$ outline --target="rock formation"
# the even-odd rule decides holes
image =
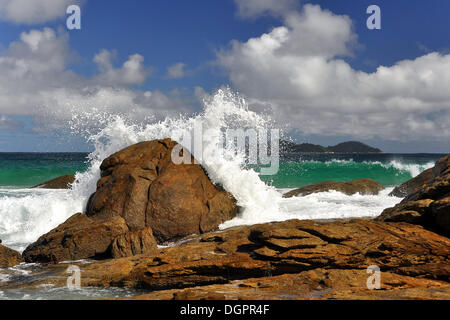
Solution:
[[[71,174],[67,175],[65,175],[51,180],[40,184],[33,187],[32,188],[56,189],[67,189],[73,184],[75,180],[75,176]]]
[[[3,268],[12,267],[19,264],[24,261],[20,253],[16,251],[6,247],[0,244],[0,268]]]
[[[175,240],[191,234],[199,234],[214,230],[223,222],[233,218],[238,213],[234,198],[228,193],[213,185],[201,166],[197,164],[174,164],[171,160],[171,151],[177,143],[169,139],[147,142],[143,142],[126,148],[116,153],[104,160],[101,166],[102,173],[97,185],[97,190],[88,203],[87,216],[108,218],[112,216],[119,216],[123,217],[130,230],[134,231],[147,227],[151,227],[154,236],[159,243]]]
[[[107,220],[103,219],[94,219],[87,217],[85,214],[79,213],[71,217],[65,222],[41,237],[24,251],[23,256],[27,262],[56,262],[67,261],[91,258],[99,258],[110,257],[109,250],[112,242],[119,236],[125,234],[129,230],[123,218],[116,216]]]
[[[313,193],[324,192],[334,190],[350,195],[357,193],[375,195],[379,193],[384,188],[381,184],[371,179],[359,179],[346,182],[341,182],[327,181],[303,187],[290,191],[283,195],[283,197],[288,198],[296,196],[305,196]]]
[[[362,219],[355,219],[346,221],[322,222],[295,220],[257,225],[236,227],[222,231],[189,237],[180,245],[156,250],[151,254],[79,264],[82,271],[81,286],[115,286],[148,289],[149,293],[135,299],[412,299],[450,299],[450,240],[415,224],[379,222]],[[66,278],[62,276],[67,266],[58,264],[46,266],[24,284],[20,278],[6,283],[0,283],[0,289],[28,286],[38,286],[44,283],[64,287]],[[380,290],[371,290],[366,286],[368,277],[367,268],[373,265],[379,266],[381,273]]]
[[[439,160],[431,170],[407,182],[405,185],[409,186],[403,200],[393,208],[386,209],[377,219],[379,221],[403,221],[422,225],[433,230],[441,231],[445,234],[450,234],[450,155]]]
[[[89,258],[115,258],[154,252],[158,243],[176,240],[191,234],[199,234],[216,230],[221,223],[234,217],[237,212],[236,201],[232,196],[212,183],[201,166],[197,164],[174,164],[171,160],[171,151],[177,143],[169,139],[138,143],[116,153],[104,160],[101,166],[101,178],[97,184],[97,189],[88,202],[86,215],[77,213],[58,227],[41,237],[24,251],[23,255],[27,262],[56,262]]]
[[[392,196],[399,197],[403,198],[417,191],[433,179],[433,172],[432,168],[431,168],[424,171],[420,174],[414,178],[411,179],[397,187],[388,195]]]

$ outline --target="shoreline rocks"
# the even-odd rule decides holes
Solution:
[[[414,178],[411,179],[404,183],[399,186],[395,187],[393,191],[388,195],[403,198],[417,191],[425,185],[425,184],[430,182],[433,178],[433,172],[432,168],[431,168],[424,171]]]
[[[109,251],[111,243],[117,237],[129,231],[122,217],[113,217],[109,220],[95,219],[90,218],[81,213],[77,213],[60,225],[46,234],[42,236],[35,242],[27,247],[23,253],[23,256],[26,262],[54,263],[64,261],[110,257]]]
[[[0,244],[0,268],[3,268],[12,267],[21,263],[24,261],[21,254],[18,252]]]
[[[344,193],[348,195],[352,195],[358,193],[365,195],[376,195],[385,188],[379,183],[371,179],[363,178],[365,179],[359,179],[346,182],[342,182],[326,181],[319,183],[299,188],[288,192],[283,195],[284,198],[288,198],[296,196],[305,196],[314,193],[331,191],[332,190],[338,191]]]
[[[40,184],[33,187],[32,188],[54,189],[69,189],[72,184],[73,184],[75,180],[75,176],[72,174],[68,174],[45,182]]]
[[[449,236],[450,234],[450,156],[446,156],[438,161],[434,167],[427,172],[421,177],[419,176],[405,183],[404,185],[410,186],[407,190],[405,197],[401,202],[394,207],[385,209],[380,216],[375,219],[378,221],[395,221],[400,222],[402,221],[421,225],[429,229],[437,231]]]
[[[178,143],[170,139],[139,143],[126,148],[105,159],[101,165],[101,178],[98,182],[96,191],[91,197],[87,206],[87,216],[107,218],[113,216],[122,216],[131,231],[136,231],[146,227],[151,227],[154,236],[158,243],[177,240],[191,234],[199,234],[216,230],[220,224],[235,217],[237,213],[236,201],[231,195],[213,184],[209,179],[203,168],[192,160],[192,164],[174,164],[171,159],[171,152]]]
[[[41,237],[34,243],[28,246],[23,254],[26,262],[36,262],[53,263],[70,260],[116,258],[142,254],[148,254],[156,250],[157,244],[180,239],[193,234],[201,234],[218,229],[220,224],[235,217],[237,213],[236,201],[231,195],[212,183],[201,166],[193,163],[176,165],[171,160],[171,153],[177,142],[167,139],[139,143],[128,147],[106,158],[101,165],[101,177],[97,184],[97,191],[89,198],[86,215],[79,213],[74,215],[65,222]]]
[[[161,248],[150,254],[114,259],[93,261],[86,264],[75,262],[82,270],[81,285],[100,287],[114,286],[149,290],[148,294],[134,299],[202,299],[206,298],[225,299],[334,299],[338,298],[349,299],[450,299],[450,239],[426,230],[420,226],[406,223],[380,222],[360,219],[319,223],[309,220],[294,220],[250,226],[242,226],[190,237],[183,243],[173,247]],[[27,279],[27,285],[32,283],[35,288],[45,283],[64,287],[66,279],[64,275],[67,265],[51,265],[43,265],[35,279]],[[367,268],[373,264],[381,269],[381,290],[369,290],[366,285],[368,277]],[[19,280],[0,284],[0,290],[24,286]]]

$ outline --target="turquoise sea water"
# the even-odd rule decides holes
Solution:
[[[437,160],[445,155],[442,154],[321,154],[290,154],[282,157],[278,173],[274,176],[261,176],[265,182],[279,188],[294,188],[327,180],[344,181],[360,178],[371,178],[386,186],[395,186],[404,182],[427,168],[431,167]],[[0,153],[0,189],[27,188],[63,175],[86,171],[88,167],[87,153]]]

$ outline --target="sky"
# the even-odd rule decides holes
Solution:
[[[311,1],[289,0],[168,0],[162,1],[120,0],[0,0],[0,152],[17,152],[88,151],[92,148],[80,134],[74,134],[71,125],[75,120],[92,122],[92,127],[98,126],[102,114],[123,114],[137,120],[152,116],[155,120],[201,111],[201,100],[223,86],[228,86],[246,98],[252,110],[266,112],[297,141],[329,145],[350,140],[358,140],[392,153],[450,153],[450,39],[447,35],[450,25],[450,2],[443,0],[416,1],[396,0],[327,0]],[[81,30],[70,30],[66,27],[67,7],[74,4],[81,7]],[[366,22],[370,15],[365,12],[373,3],[381,8],[381,30],[368,30]]]

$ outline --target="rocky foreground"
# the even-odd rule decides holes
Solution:
[[[89,259],[72,263],[81,268],[81,285],[100,287],[116,286],[141,289],[148,292],[133,299],[450,299],[450,240],[445,233],[445,225],[440,224],[450,213],[443,200],[448,199],[450,156],[439,161],[432,177],[423,185],[412,188],[416,194],[428,195],[429,205],[423,211],[428,218],[404,222],[400,217],[388,223],[385,213],[376,220],[362,219],[323,222],[295,220],[251,226],[242,226],[216,232],[220,223],[235,216],[238,210],[232,196],[210,182],[202,168],[197,165],[175,166],[168,158],[176,143],[169,139],[138,144],[125,149],[105,160],[101,166],[102,176],[97,185],[97,192],[91,197],[86,214],[77,214],[29,246],[22,255],[27,262],[35,262],[29,275],[11,273],[8,281],[0,283],[0,289],[37,288],[42,285],[66,286],[67,277],[65,260]],[[371,290],[366,284],[371,281],[370,265],[380,268],[380,287]],[[404,201],[421,201],[423,196],[407,196]],[[176,246],[161,247],[168,241],[178,241]],[[376,193],[379,186],[370,183]],[[9,255],[17,257],[16,253],[8,251]]]

